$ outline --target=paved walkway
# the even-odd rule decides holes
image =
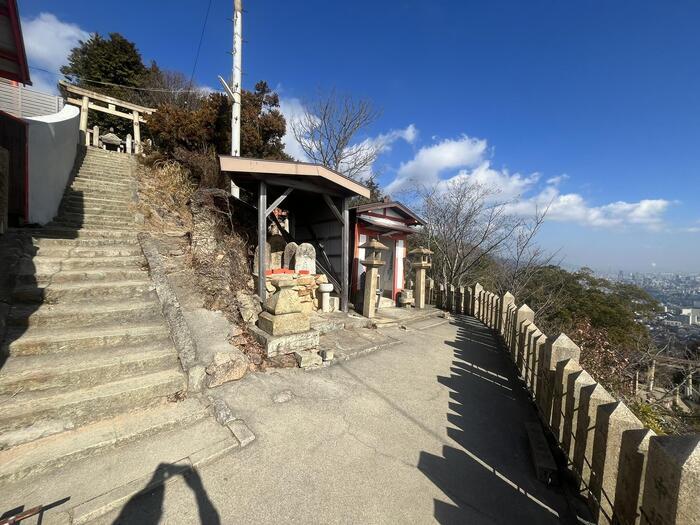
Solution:
[[[99,523],[252,523],[444,523],[544,524],[565,522],[569,512],[563,495],[542,485],[534,477],[523,422],[536,419],[535,412],[514,377],[511,365],[488,331],[472,319],[462,318],[428,329],[385,329],[402,343],[332,367],[309,372],[286,370],[265,375],[253,375],[218,389],[240,417],[244,418],[258,437],[251,445],[155,492],[130,502],[121,512],[106,516]]]

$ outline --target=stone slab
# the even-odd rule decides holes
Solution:
[[[310,321],[308,315],[301,313],[292,313],[277,315],[271,314],[268,312],[263,312],[259,315],[258,322],[258,327],[262,330],[274,336],[289,335],[306,332],[310,329]]]
[[[255,326],[250,326],[249,331],[257,341],[265,350],[267,357],[273,357],[279,355],[289,354],[301,350],[306,350],[312,348],[317,348],[319,344],[319,332],[312,330],[302,333],[279,336],[274,336],[266,332]]]

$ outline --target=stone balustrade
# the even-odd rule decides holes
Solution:
[[[426,279],[426,301],[457,314],[463,313],[475,317],[499,335],[535,405],[545,425],[552,433],[564,454],[597,523],[634,524],[700,524],[700,435],[678,436],[658,436],[644,425],[631,411],[591,377],[579,364],[580,348],[564,334],[551,338],[536,326],[535,313],[528,305],[517,306],[511,293],[499,296],[486,290],[478,283],[466,288],[457,288]]]

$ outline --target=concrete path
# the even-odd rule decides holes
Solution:
[[[489,332],[472,319],[462,318],[438,326],[385,330],[403,342],[350,361],[311,372],[285,370],[265,375],[256,374],[217,390],[258,436],[250,445],[184,478],[179,475],[163,488],[129,502],[120,512],[102,518],[98,523],[205,523],[209,524],[314,523],[466,523],[540,524],[568,522],[567,501],[560,492],[545,487],[534,478],[523,422],[537,418],[513,374],[513,369]],[[167,464],[153,476],[168,476]]]

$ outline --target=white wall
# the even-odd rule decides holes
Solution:
[[[79,118],[80,110],[76,107],[67,104],[60,112],[45,116],[25,119],[28,125],[29,222],[45,224],[53,219],[56,215],[74,165],[79,138]]]

